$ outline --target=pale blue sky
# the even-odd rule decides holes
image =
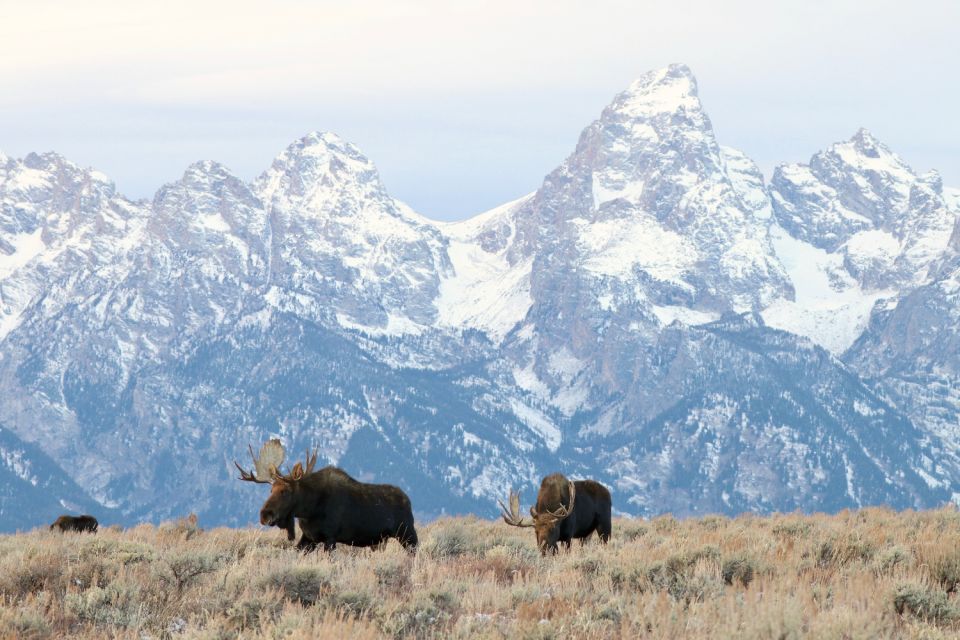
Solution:
[[[425,215],[458,220],[529,192],[572,150],[580,132],[618,92],[647,70],[673,62],[687,62],[698,78],[701,97],[722,143],[742,149],[768,173],[779,161],[799,161],[864,125],[918,170],[939,169],[947,185],[960,187],[960,3],[951,0],[902,2],[677,2],[439,2],[173,1],[165,3],[0,1],[0,151],[14,156],[54,149],[78,163],[104,170],[128,196],[150,198],[161,184],[177,179],[189,163],[202,158],[221,161],[243,178],[252,179],[292,140],[312,130],[330,130],[357,144],[378,166],[389,191]]]

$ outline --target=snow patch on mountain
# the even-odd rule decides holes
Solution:
[[[843,353],[864,330],[876,302],[896,295],[896,289],[866,291],[845,269],[842,255],[824,250],[795,238],[776,224],[772,230],[773,243],[777,256],[786,269],[795,288],[795,299],[780,299],[762,311],[764,322],[770,326],[809,338],[837,355]]]
[[[689,326],[701,325],[718,320],[721,314],[711,312],[699,311],[682,306],[676,305],[658,306],[654,305],[652,309],[657,318],[664,326],[668,326],[674,322],[678,321]]]
[[[0,253],[0,281],[15,271],[29,262],[42,252],[46,246],[43,241],[42,236],[43,228],[38,228],[32,232],[18,234],[14,237],[5,239],[12,251],[8,254]]]
[[[453,269],[441,279],[436,305],[438,326],[457,329],[474,328],[487,332],[494,341],[498,342],[524,318],[532,303],[530,292],[530,276],[533,258],[524,258],[512,263],[508,255],[515,232],[514,214],[531,198],[532,193],[463,222],[447,224],[440,227],[448,239],[447,252]]]
[[[578,218],[571,221],[578,227],[580,246],[587,257],[583,267],[599,276],[614,276],[624,278],[633,276],[635,268],[645,272],[655,279],[672,283],[684,288],[693,289],[684,277],[692,271],[697,261],[698,253],[691,241],[679,233],[665,228],[654,217],[638,212],[634,219],[617,219],[593,222]]]
[[[960,215],[960,188],[944,188],[943,192],[943,196],[949,208],[958,215]]]
[[[39,481],[33,470],[33,466],[30,460],[27,459],[23,451],[0,448],[0,463],[22,480],[28,482],[33,486],[37,486]]]
[[[617,109],[641,122],[645,119],[661,114],[700,110],[701,106],[697,94],[696,82],[690,69],[685,65],[675,63],[659,69],[648,72],[636,80],[618,98]]]
[[[562,435],[560,430],[549,417],[539,410],[529,406],[517,398],[511,398],[509,402],[511,409],[518,419],[541,438],[547,448],[551,451],[557,451],[562,441]]]

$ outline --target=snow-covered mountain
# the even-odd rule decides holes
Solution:
[[[832,509],[868,504],[923,507],[950,500],[960,479],[957,458],[956,334],[960,199],[933,174],[919,175],[865,131],[814,156],[809,165],[778,166],[769,186],[750,158],[718,143],[689,68],[673,64],[632,82],[583,132],[571,155],[529,195],[457,224],[429,221],[386,193],[373,163],[354,146],[329,133],[312,133],[294,142],[250,185],[216,162],[198,162],[148,202],[130,202],[102,175],[52,154],[0,159],[0,382],[4,449],[43,459],[45,504],[96,505],[121,520],[158,519],[195,511],[207,522],[252,522],[263,493],[235,479],[230,460],[244,455],[246,444],[279,434],[294,452],[316,444],[324,458],[360,476],[407,487],[418,513],[494,512],[494,498],[513,486],[533,487],[541,475],[559,469],[611,485],[617,510],[636,514]],[[19,453],[8,481],[0,477],[0,510],[26,510]],[[5,528],[44,522],[46,508],[3,523]],[[903,386],[933,369],[941,394],[925,379],[908,394]],[[920,337],[902,339],[920,324]]]
[[[777,252],[797,286],[795,297],[770,306],[763,315],[769,324],[818,340],[837,354],[847,349],[864,329],[875,303],[895,304],[901,293],[931,281],[931,269],[944,254],[957,217],[957,209],[949,203],[939,176],[935,171],[919,176],[905,162],[862,128],[849,141],[838,143],[813,156],[808,165],[782,165],[775,170],[769,190],[777,224],[772,231]]]
[[[943,439],[953,451],[960,445],[960,220],[958,220],[947,252],[934,266],[928,282],[903,295],[895,304],[878,307],[871,317],[869,326],[846,355],[846,360],[864,376],[886,391],[906,415]]]

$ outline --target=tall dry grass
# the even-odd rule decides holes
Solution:
[[[616,520],[611,543],[603,548],[595,540],[554,557],[540,558],[531,531],[473,518],[443,519],[421,527],[421,548],[412,557],[392,541],[383,552],[339,547],[332,553],[299,554],[278,530],[204,530],[187,520],[156,527],[145,525],[126,530],[106,527],[96,534],[60,534],[42,530],[0,537],[0,636],[7,638],[474,638],[932,638],[958,637],[960,628],[960,515],[952,509],[915,513],[870,509],[834,515],[677,519]]]

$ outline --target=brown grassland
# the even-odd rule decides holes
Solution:
[[[650,520],[615,519],[612,542],[604,548],[594,540],[553,557],[540,558],[531,532],[476,518],[445,518],[420,527],[421,548],[411,556],[392,540],[382,552],[339,547],[332,553],[299,554],[278,530],[199,529],[191,520],[125,529],[105,527],[95,534],[62,534],[41,530],[0,537],[0,637],[7,638],[592,638],[939,638],[960,636],[960,515],[954,509],[897,513],[880,508],[833,515],[678,519],[666,516]]]

